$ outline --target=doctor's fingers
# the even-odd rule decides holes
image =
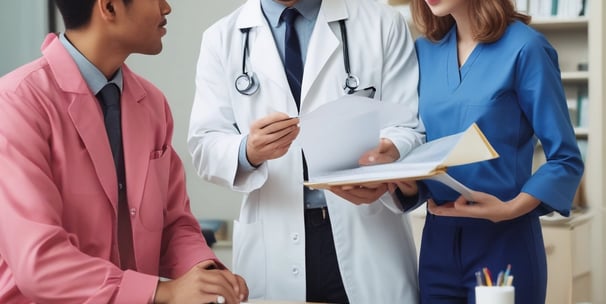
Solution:
[[[353,187],[349,186],[339,187],[331,187],[330,191],[343,198],[357,205],[368,204],[375,202],[378,199],[387,191],[387,184],[378,184],[371,187],[357,186]]]
[[[281,157],[287,153],[291,145],[292,141],[284,143],[280,142],[275,142],[268,144],[257,146],[247,142],[247,148],[246,154],[249,161],[252,165],[257,166],[268,160],[275,159]]]
[[[251,129],[248,136],[248,140],[252,145],[257,146],[264,146],[270,144],[274,142],[286,142],[291,143],[298,135],[301,129],[296,125],[294,125],[289,127],[271,132],[266,132],[266,129]]]
[[[383,138],[377,147],[365,153],[360,157],[359,162],[360,165],[367,165],[387,163],[393,162],[399,159],[400,153],[391,140]]]
[[[299,118],[295,117],[291,117],[284,113],[279,112],[275,112],[253,122],[250,127],[252,129],[269,129],[271,133],[276,130],[282,129],[292,125],[297,125],[299,122]]]

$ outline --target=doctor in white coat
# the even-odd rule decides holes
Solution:
[[[345,95],[344,83],[347,76],[344,55],[349,54],[350,73],[360,78],[358,88],[376,87],[375,99],[385,102],[402,103],[408,109],[399,125],[382,130],[380,147],[369,153],[379,160],[386,152],[395,152],[395,160],[424,141],[423,128],[417,117],[417,96],[418,66],[412,38],[403,17],[388,6],[369,0],[248,0],[245,4],[209,28],[203,35],[197,70],[195,99],[191,115],[188,143],[196,170],[203,179],[244,194],[239,217],[234,223],[233,242],[233,271],[246,278],[250,291],[250,298],[303,301],[318,299],[309,296],[310,285],[320,283],[309,277],[308,260],[316,249],[306,237],[306,206],[304,202],[303,169],[301,148],[291,143],[298,133],[297,119],[283,120],[307,113],[330,101]],[[408,219],[385,189],[366,189],[351,190],[354,204],[328,191],[322,191],[326,207],[322,207],[322,218],[327,217],[334,241],[335,262],[348,302],[361,304],[376,303],[418,303],[416,252]],[[300,9],[303,22],[313,23],[299,32],[304,63],[299,110],[290,88],[283,63],[284,45],[280,43],[281,23],[273,13],[276,5]],[[257,87],[246,88],[246,83],[234,84],[235,80],[244,73],[253,75]],[[340,19],[345,22],[348,42],[344,43],[339,23]],[[320,270],[316,269],[316,277],[320,282],[324,276]],[[326,278],[335,273],[326,269]]]

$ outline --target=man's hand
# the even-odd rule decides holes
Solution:
[[[276,112],[253,122],[251,126],[246,145],[246,155],[251,165],[258,166],[267,160],[278,158],[286,154],[294,139],[298,136],[300,129],[298,125],[300,118],[292,118],[284,113]]]
[[[400,155],[398,150],[395,146],[392,141],[388,139],[382,138],[379,143],[377,147],[365,153],[360,157],[359,162],[360,165],[370,165],[388,163],[393,162],[399,159]]]
[[[228,270],[212,269],[213,261],[205,261],[195,266],[184,275],[174,280],[170,281],[159,282],[154,299],[154,303],[170,304],[174,303],[181,304],[188,304],[213,303],[218,302],[219,297],[223,298],[226,304],[233,304],[248,300],[248,288],[243,278],[238,275],[232,273]]]
[[[382,183],[371,183],[352,186],[335,186],[330,188],[329,190],[339,196],[357,205],[364,204],[369,204],[380,198],[388,189],[388,184]],[[369,165],[387,163],[393,162],[399,159],[400,155],[399,152],[391,140],[382,138],[377,147],[365,153],[360,157],[359,162],[360,165]]]

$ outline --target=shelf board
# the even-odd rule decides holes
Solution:
[[[563,82],[587,82],[589,78],[589,73],[586,71],[568,71],[564,72],[561,72],[561,78]]]
[[[529,25],[538,30],[551,30],[574,29],[588,29],[588,18],[586,17],[562,18],[556,17],[534,17]]]
[[[587,138],[589,135],[589,131],[587,127],[575,127],[574,130],[575,134],[577,138]]]

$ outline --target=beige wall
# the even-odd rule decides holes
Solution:
[[[199,218],[217,218],[231,220],[237,217],[239,210],[240,195],[220,187],[203,182],[194,172],[192,163],[187,149],[186,142],[189,119],[195,89],[194,80],[196,63],[203,31],[213,23],[242,4],[244,0],[174,0],[169,2],[172,7],[172,12],[168,17],[167,34],[164,38],[164,48],[161,54],[156,56],[132,55],[127,62],[130,67],[157,85],[166,95],[170,104],[175,120],[175,126],[173,143],[177,151],[183,160],[187,175],[188,189],[191,199],[192,209]]]

